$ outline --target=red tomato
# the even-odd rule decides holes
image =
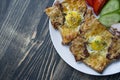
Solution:
[[[93,5],[93,1],[95,0],[86,0],[87,4],[92,7]]]
[[[93,9],[96,15],[98,15],[105,4],[108,0],[93,0]]]

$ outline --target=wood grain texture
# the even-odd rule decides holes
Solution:
[[[120,73],[114,75],[102,77],[94,76],[85,74],[78,71],[74,69],[67,64],[60,58],[55,49],[50,38],[49,31],[48,26],[49,28],[48,22],[48,18],[44,12],[45,8],[52,5],[54,1],[55,0],[0,0],[0,80],[120,80]]]

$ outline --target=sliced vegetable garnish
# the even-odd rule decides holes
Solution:
[[[104,15],[99,18],[99,21],[104,25],[107,27],[109,27],[113,24],[118,23],[120,20],[120,15],[117,13],[112,13],[110,14]]]
[[[96,15],[98,15],[105,4],[108,0],[94,0],[93,5],[93,9]]]
[[[100,14],[101,15],[107,14],[108,13],[113,12],[119,9],[120,7],[120,5],[119,0],[109,0],[109,1],[102,10]]]
[[[92,7],[93,5],[93,0],[86,0],[87,4]]]

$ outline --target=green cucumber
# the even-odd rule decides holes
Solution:
[[[119,0],[109,0],[107,4],[105,5],[100,14],[101,15],[105,15],[105,14],[113,12],[119,9],[120,7]]]
[[[100,17],[99,20],[101,23],[107,27],[109,27],[113,24],[118,23],[120,20],[120,14],[118,13],[109,13],[111,14],[107,14]]]
[[[120,8],[118,11],[119,15],[120,13]]]

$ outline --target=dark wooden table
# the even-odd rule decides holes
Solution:
[[[48,22],[48,18],[44,12],[44,9],[49,6],[53,5],[54,0],[0,0],[0,80],[120,80],[120,73],[109,76],[99,77],[85,74],[74,69],[64,62],[60,57],[56,51],[51,41],[48,26],[49,28]]]

